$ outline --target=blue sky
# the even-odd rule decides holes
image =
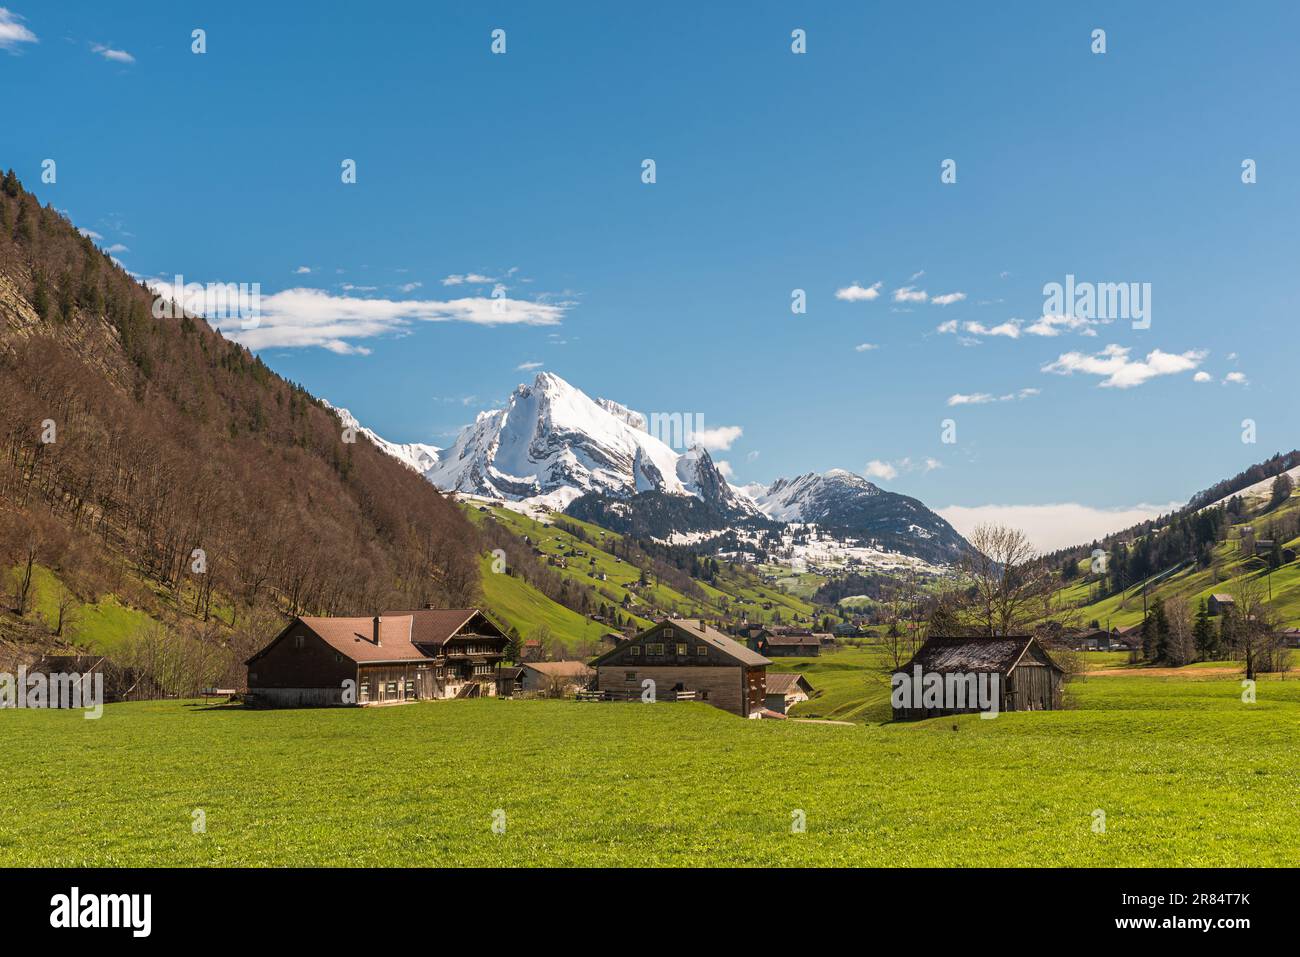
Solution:
[[[714,453],[741,483],[842,466],[924,500],[958,522],[1011,516],[1051,545],[1119,520],[1098,511],[1172,502],[1300,440],[1294,424],[1298,164],[1294,5],[1188,10],[1175,5],[913,4],[658,4],[611,11],[608,4],[116,4],[6,0],[0,19],[0,83],[8,93],[0,161],[141,276],[261,283],[269,320],[245,338],[272,366],[394,440],[450,444],[457,429],[541,368],[645,412],[702,412],[707,427],[738,426],[742,435]],[[1151,283],[1150,329],[1127,321],[1042,325],[1045,283]],[[807,313],[791,314],[792,289],[807,290]],[[45,158],[57,160],[57,183],[39,182]],[[357,183],[341,183],[342,160],[357,161]],[[1242,420],[1257,422],[1258,444],[1242,443]],[[191,53],[193,29],[206,30],[207,53]],[[1241,162],[1255,159],[1258,182],[1243,185]],[[494,28],[506,30],[506,54],[490,52]],[[807,31],[807,53],[791,52],[793,29]],[[956,183],[940,182],[943,160],[957,161]],[[1091,52],[1093,29],[1106,30],[1106,53]],[[641,182],[643,159],[655,159],[657,182]],[[495,314],[489,296],[499,282],[507,307]],[[943,420],[956,421],[956,444],[942,442]]]

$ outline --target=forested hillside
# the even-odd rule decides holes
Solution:
[[[300,387],[274,374],[256,357],[195,318],[154,319],[153,296],[53,208],[43,206],[9,172],[0,191],[0,570],[4,575],[2,639],[33,640],[52,630],[91,646],[100,638],[92,614],[73,624],[63,614],[112,601],[142,610],[186,637],[226,648],[231,662],[289,613],[366,613],[382,607],[469,604],[480,597],[477,533],[458,510],[427,482],[364,440],[348,443],[334,413]],[[58,610],[57,621],[32,615],[34,605]],[[51,594],[38,595],[43,572],[52,576]]]

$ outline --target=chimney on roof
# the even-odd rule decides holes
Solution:
[[[381,645],[380,636],[380,617],[376,615],[373,619],[373,639],[374,643],[377,647]]]

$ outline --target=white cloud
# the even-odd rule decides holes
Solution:
[[[760,455],[759,451],[755,450],[748,453],[746,457],[746,462],[753,462],[759,459]]]
[[[943,467],[940,460],[931,457],[925,459],[923,466],[925,471],[929,472]]]
[[[944,322],[937,327],[936,331],[942,334],[955,334],[958,330],[958,322],[955,318]]]
[[[1198,371],[1193,377],[1193,381],[1199,383],[1204,383],[1213,381],[1213,376],[1207,372],[1203,371]]]
[[[526,361],[516,367],[515,371],[532,371],[542,367],[545,363],[538,361]]]
[[[1022,323],[1017,319],[1011,319],[998,325],[989,327],[977,321],[968,321],[961,327],[969,334],[1016,339],[1020,338]]]
[[[738,426],[722,426],[711,429],[707,428],[692,432],[692,441],[710,450],[729,450],[734,442],[743,435],[743,429]]]
[[[890,463],[879,460],[870,460],[864,469],[864,473],[867,477],[885,480],[891,480],[898,476],[898,471],[896,467]]]
[[[260,315],[245,319],[235,316],[211,320],[211,324],[229,338],[255,350],[277,347],[320,347],[342,354],[369,352],[353,341],[407,333],[416,322],[460,322],[484,326],[520,325],[535,326],[559,326],[569,306],[504,298],[472,297],[443,300],[365,298],[331,293],[320,289],[295,288],[260,297]],[[154,293],[172,298],[171,283],[161,280],[147,280]]]
[[[407,283],[403,284],[398,287],[401,292],[408,294],[421,287],[424,283],[417,281]]]
[[[844,301],[871,301],[879,298],[882,282],[877,282],[865,288],[855,281],[850,286],[838,289],[835,294],[836,299]]]
[[[103,236],[94,230],[86,229],[80,229],[78,230],[82,235],[94,240],[102,240]]]
[[[467,274],[453,274],[448,276],[441,281],[444,286],[452,286],[466,284],[476,284],[480,285],[494,283],[499,281],[495,278],[475,273],[469,273]]]
[[[714,463],[722,476],[729,479],[734,475],[734,471],[729,461],[723,460],[718,460]]]
[[[311,267],[305,266],[299,266],[295,271],[296,274],[302,275],[306,274],[310,274],[312,271]]]
[[[1227,374],[1224,378],[1223,384],[1248,384],[1248,380],[1245,374],[1240,372],[1234,371]]]
[[[991,403],[997,400],[993,395],[986,393],[962,394],[952,394],[948,399],[946,404],[950,407],[963,405],[984,404]]]
[[[13,13],[6,8],[0,7],[0,48],[13,52],[20,43],[39,43],[38,38],[34,33],[22,24],[23,17]]]
[[[1041,390],[1034,388],[1022,388],[1016,392],[999,395],[995,395],[987,393],[961,394],[954,394],[949,397],[946,404],[950,407],[965,405],[976,405],[1021,400],[1041,395]]]
[[[117,254],[129,252],[129,248],[123,244],[119,243],[115,243],[107,247],[105,251],[111,254]]]
[[[895,289],[892,299],[896,302],[925,302],[928,297],[926,292],[917,290],[910,286]]]
[[[859,352],[863,352],[877,350],[880,346],[870,343],[863,343],[855,346],[855,351]]]
[[[129,53],[123,50],[115,49],[103,44],[94,44],[91,49],[108,60],[119,63],[130,64],[135,62],[135,58]]]
[[[1024,531],[1035,548],[1042,552],[1086,544],[1109,534],[1170,512],[1182,504],[1172,502],[1164,505],[1143,504],[1116,508],[1097,508],[1075,503],[1024,505],[951,506],[937,509],[938,514],[964,535],[970,535],[980,524],[994,524],[1010,526]]]
[[[1129,358],[1130,349],[1112,344],[1099,353],[1091,355],[1075,352],[1062,354],[1058,359],[1043,366],[1041,371],[1063,375],[1071,375],[1076,372],[1105,377],[1099,386],[1125,389],[1141,385],[1155,377],[1178,374],[1196,369],[1209,353],[1201,350],[1192,350],[1179,354],[1166,353],[1158,349],[1152,350],[1141,362]]]
[[[930,299],[931,303],[943,306],[967,299],[965,292],[955,292],[936,296]]]
[[[1044,315],[1027,327],[1026,332],[1033,335],[1045,337],[1055,337],[1066,331],[1076,331],[1085,336],[1096,336],[1095,326],[1101,323],[1097,320],[1071,315]]]
[[[909,278],[909,282],[914,282],[922,278],[925,274],[925,270],[922,269],[912,274]]]

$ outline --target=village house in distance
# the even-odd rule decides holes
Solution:
[[[597,674],[597,689],[607,700],[642,700],[646,679],[653,681],[655,701],[693,700],[702,701],[743,717],[759,717],[765,708],[767,667],[771,661],[698,620],[668,619],[642,632],[595,659],[591,664]]]
[[[502,663],[508,642],[506,635],[480,609],[429,609],[350,618],[297,617],[266,647],[248,660],[248,704],[265,707],[387,704],[418,700],[491,696],[496,694],[498,666]],[[345,698],[348,680],[354,681],[355,701]]]
[[[1060,708],[1064,673],[1033,636],[1004,637],[934,637],[926,641],[911,660],[894,674],[895,680],[904,675],[913,687],[919,685],[924,676],[933,674],[956,681],[971,678],[988,683],[989,678],[996,676],[998,695],[994,711],[1056,710]],[[901,708],[891,693],[894,719],[913,720],[954,714],[973,713],[983,710],[965,694],[961,704],[947,699],[928,706],[907,695]]]

